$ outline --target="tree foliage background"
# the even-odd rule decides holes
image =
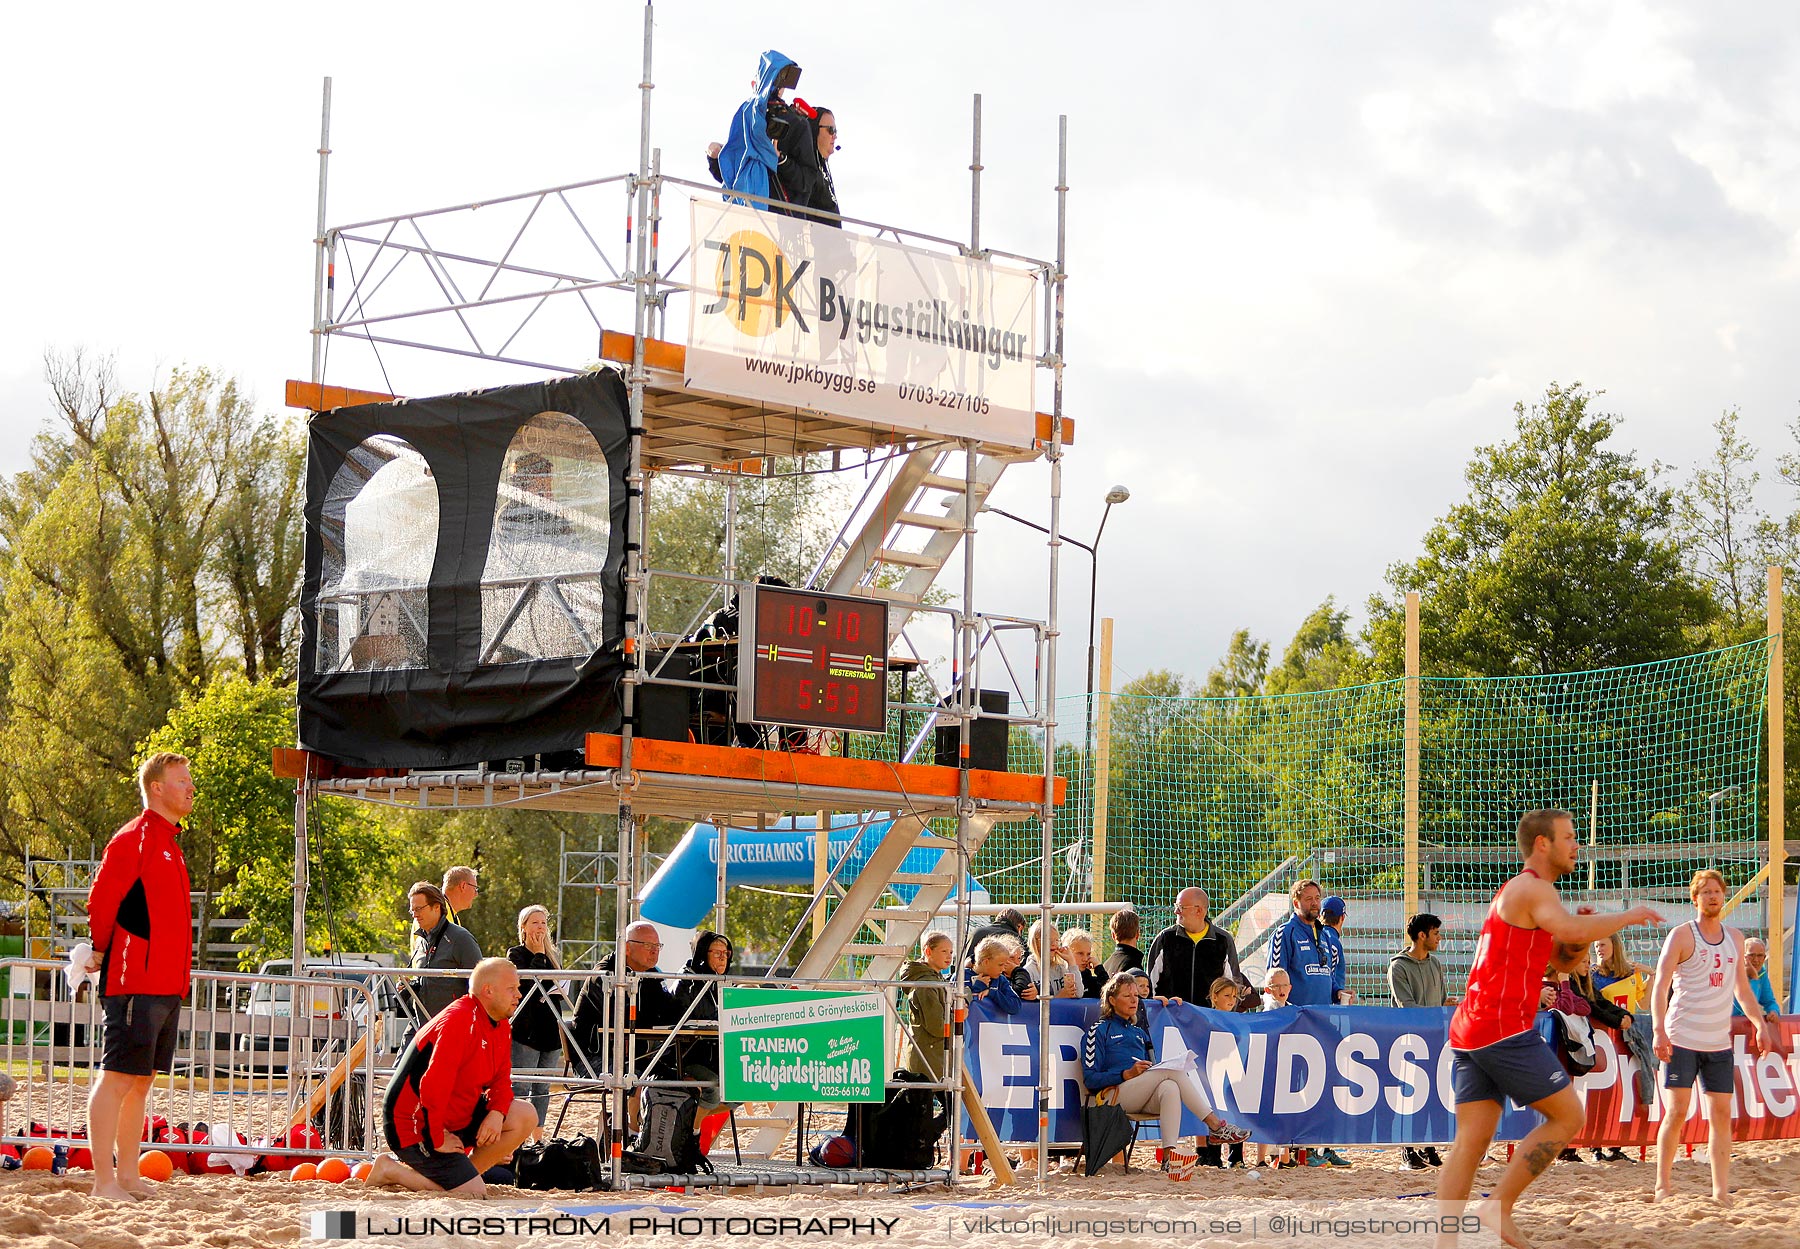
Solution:
[[[1398,819],[1390,797],[1370,780],[1389,767],[1390,720],[1398,714],[1404,593],[1422,593],[1427,676],[1531,675],[1659,660],[1761,636],[1763,566],[1800,564],[1800,421],[1773,461],[1789,506],[1766,513],[1756,506],[1762,452],[1743,439],[1735,410],[1716,416],[1714,453],[1684,475],[1642,460],[1621,442],[1622,420],[1594,389],[1555,384],[1515,408],[1512,437],[1471,453],[1467,497],[1436,521],[1369,600],[1360,630],[1335,598],[1324,598],[1283,647],[1241,629],[1206,673],[1151,672],[1128,685],[1114,707],[1111,841],[1115,863],[1157,864],[1158,879],[1185,868],[1167,862],[1158,830],[1173,829],[1223,900],[1274,865],[1263,860],[1311,844],[1365,845]],[[192,755],[200,792],[188,852],[208,913],[239,919],[245,962],[286,954],[292,904],[292,788],[268,774],[269,749],[292,741],[304,432],[298,418],[261,412],[225,374],[180,368],[145,389],[123,388],[107,362],[75,353],[45,361],[50,413],[25,469],[0,484],[0,740],[11,766],[0,774],[0,897],[24,891],[23,857],[87,857],[138,807],[131,770],[146,751],[172,746]],[[322,801],[314,813],[310,932],[345,949],[404,950],[404,887],[462,862],[482,871],[482,898],[465,918],[486,950],[512,944],[518,909],[534,901],[557,908],[558,848],[612,845],[609,818],[541,812],[403,813]],[[843,502],[834,479],[792,462],[739,487],[736,572],[800,581],[820,555]],[[670,477],[655,482],[651,562],[659,568],[724,572],[723,483]],[[771,954],[805,897],[735,891],[726,928],[741,948]],[[699,585],[659,582],[652,627],[676,635],[721,603]],[[612,892],[566,897],[565,940],[611,929]],[[1450,715],[1427,724],[1432,747],[1453,760],[1480,726]],[[1789,650],[1789,768],[1800,768],[1800,660]],[[1079,742],[1059,747],[1058,767],[1082,784],[1090,761]],[[658,820],[650,828],[651,863],[682,834],[682,824]],[[1244,821],[1271,830],[1266,854],[1243,853]],[[1058,843],[1081,836],[1079,802],[1059,817]],[[1019,870],[998,894],[1029,897],[1037,874]],[[1492,813],[1440,812],[1435,818],[1474,826]],[[1131,897],[1140,880],[1121,877],[1108,895]],[[1172,700],[1205,698],[1203,715]]]

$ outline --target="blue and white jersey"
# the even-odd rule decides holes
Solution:
[[[1287,971],[1292,983],[1289,1005],[1332,1005],[1343,962],[1340,947],[1333,953],[1336,935],[1321,924],[1316,927],[1303,920],[1296,914],[1291,914],[1275,926],[1269,942],[1269,970],[1281,968]]]

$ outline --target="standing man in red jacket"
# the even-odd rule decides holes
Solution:
[[[115,833],[105,851],[88,900],[88,917],[93,951],[87,970],[101,972],[103,1023],[102,1070],[89,1095],[88,1122],[94,1165],[93,1195],[120,1201],[149,1196],[137,1173],[139,1145],[146,1101],[155,1073],[171,1071],[181,1006],[190,986],[193,929],[189,875],[176,837],[196,798],[187,758],[167,751],[151,755],[139,768],[138,781],[145,810]]]

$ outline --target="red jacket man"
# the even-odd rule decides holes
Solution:
[[[192,927],[188,872],[175,835],[195,804],[195,789],[185,756],[165,752],[152,755],[139,768],[138,781],[145,809],[110,840],[89,896],[89,922],[94,952],[87,969],[102,970],[103,1039],[102,1070],[90,1093],[88,1120],[94,1164],[94,1195],[119,1201],[149,1192],[138,1177],[137,1164],[145,1102],[155,1073],[171,1071],[182,1002],[191,985]]]
[[[92,945],[103,961],[102,993],[107,996],[131,994],[187,996],[191,979],[193,928],[189,874],[177,840],[178,825],[151,808],[123,826],[111,839],[90,892],[88,915]]]
[[[418,1032],[399,1060],[383,1108],[384,1129],[393,1152],[376,1157],[368,1182],[373,1185],[401,1185],[416,1191],[448,1191],[471,1196],[485,1196],[484,1171],[508,1159],[537,1126],[537,1113],[529,1102],[514,1099],[511,1081],[511,1018],[521,998],[517,967],[508,959],[492,958],[479,961],[470,976],[470,992],[450,1003]]]

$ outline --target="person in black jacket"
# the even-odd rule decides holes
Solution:
[[[1209,1002],[1212,982],[1224,975],[1241,985],[1245,998],[1254,1002],[1257,996],[1241,969],[1234,940],[1229,932],[1207,922],[1209,898],[1203,889],[1192,887],[1181,890],[1175,898],[1176,923],[1160,932],[1152,942],[1147,967],[1155,996],[1201,1005]]]
[[[777,138],[777,145],[783,158],[777,172],[795,206],[811,208],[818,215],[812,218],[836,225],[840,212],[828,160],[837,150],[837,127],[835,113],[827,108],[810,106],[805,100],[796,98],[792,109],[804,118],[804,126],[796,129],[796,149],[791,158],[786,146]]]
[[[723,934],[704,930],[696,938],[692,955],[685,968],[690,977],[680,981],[676,990],[678,1012],[685,1015],[684,1029],[710,1021],[716,1025],[720,1007],[720,991],[717,978],[730,973],[734,951],[731,942]],[[712,1088],[700,1090],[702,1118],[724,1105],[720,1090],[720,1049],[716,1036],[694,1039],[682,1038],[681,1078],[706,1082]]]
[[[1592,1023],[1615,1029],[1620,1035],[1622,1044],[1643,1064],[1653,1055],[1642,1052],[1642,1036],[1637,1037],[1638,1046],[1632,1044],[1633,1014],[1604,996],[1595,982],[1591,967],[1591,948],[1569,975],[1568,982],[1575,993],[1589,1004]],[[1595,1160],[1601,1162],[1630,1161],[1621,1148],[1615,1146],[1608,1149],[1597,1147],[1593,1150]]]
[[[1137,943],[1141,940],[1142,926],[1140,917],[1134,909],[1116,912],[1110,919],[1109,926],[1115,949],[1104,962],[1104,973],[1108,978],[1128,969],[1147,967],[1147,960]]]
[[[601,978],[586,981],[576,1001],[572,1030],[577,1046],[596,1072],[609,1068],[612,1056],[604,1025],[611,1013],[612,987]],[[639,1028],[669,1029],[681,1015],[677,1002],[664,979],[639,979],[634,1025]],[[640,920],[627,928],[623,961],[630,971],[641,974],[655,972],[662,944],[655,924]],[[638,1075],[666,1079],[679,1078],[674,1045],[663,1048],[664,1034],[634,1040],[634,1069]],[[609,954],[595,969],[611,977],[618,965],[617,954]],[[646,1063],[660,1049],[663,1055],[653,1070],[646,1070]],[[587,1074],[577,1063],[578,1074]]]
[[[410,965],[416,969],[472,969],[482,958],[479,946],[472,934],[451,919],[446,899],[439,886],[420,880],[408,890],[409,910],[415,923],[412,934]],[[420,977],[410,986],[424,1017],[414,1021],[420,1026],[470,990],[467,978],[441,977]]]
[[[522,1003],[512,1018],[511,1064],[515,1074],[513,1085],[515,1098],[528,1099],[537,1111],[537,1126],[532,1139],[541,1137],[549,1108],[549,1081],[519,1078],[519,1071],[560,1070],[564,1064],[560,1016],[564,995],[554,979],[521,976]],[[549,914],[546,907],[533,904],[520,910],[517,925],[520,943],[509,949],[507,957],[521,971],[560,971],[560,961],[549,934]]]
[[[1015,908],[1007,908],[994,917],[992,922],[976,927],[970,932],[964,951],[964,966],[973,966],[977,949],[982,941],[990,937],[1007,937],[1019,943],[1022,949],[1025,935],[1026,921],[1023,914]]]

